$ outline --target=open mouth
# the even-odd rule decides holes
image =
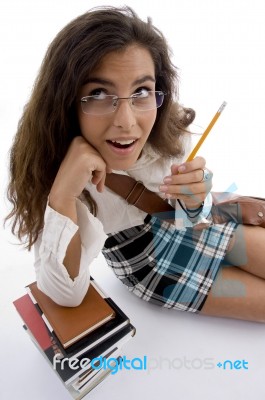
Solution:
[[[117,141],[107,140],[108,143],[117,148],[122,149],[126,149],[132,147],[136,141],[137,140],[121,140]]]

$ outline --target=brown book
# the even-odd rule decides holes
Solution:
[[[90,285],[85,297],[80,305],[76,307],[66,307],[58,305],[49,297],[40,290],[38,289],[36,281],[28,285],[28,291],[33,301],[37,302],[44,315],[43,318],[47,324],[48,327],[54,331],[64,348],[68,347],[89,333],[93,331],[111,319],[115,317],[115,312],[110,306],[104,298],[104,295],[95,288],[93,281],[91,280]]]

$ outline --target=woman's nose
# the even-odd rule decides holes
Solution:
[[[129,99],[119,99],[116,110],[115,109],[114,116],[114,125],[118,127],[122,128],[127,131],[131,129],[136,123],[135,113],[134,112],[128,100]]]

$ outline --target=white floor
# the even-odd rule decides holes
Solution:
[[[200,152],[207,160],[207,166],[214,171],[214,190],[235,190],[239,193],[265,197],[264,158],[265,139],[264,126],[265,61],[263,51],[265,38],[263,16],[263,1],[231,0],[227,8],[219,1],[176,1],[180,15],[178,23],[183,19],[182,29],[187,28],[180,43],[181,90],[183,103],[197,109],[196,124],[205,127],[223,100],[229,103]],[[146,399],[213,400],[247,400],[251,399],[260,400],[265,399],[265,325],[240,321],[204,317],[173,311],[164,310],[144,302],[130,294],[114,276],[100,254],[91,267],[92,275],[130,317],[137,330],[137,334],[124,349],[128,359],[147,356],[148,366],[146,371],[121,371],[107,379],[86,398],[93,400]],[[11,0],[2,8],[1,35],[7,41],[5,63],[0,66],[1,86],[1,146],[0,150],[1,196],[0,200],[1,218],[6,214],[8,207],[4,198],[4,190],[7,180],[6,166],[7,154],[24,103],[30,90],[44,48],[61,26],[88,8],[106,2],[92,1],[85,5],[83,1],[63,2],[61,9],[56,2],[40,2],[41,6],[28,0],[22,2]],[[18,247],[8,228],[3,230],[1,222],[0,306],[1,318],[0,341],[1,347],[0,382],[0,398],[4,400],[64,400],[70,397],[49,366],[35,348],[21,327],[21,322],[12,304],[13,300],[25,293],[24,286],[35,279],[32,265],[33,255]],[[156,23],[161,20],[177,56],[179,42],[173,40],[173,19],[166,25],[165,4],[154,2],[154,9],[147,3],[134,0],[126,2],[145,14],[153,16]],[[236,365],[241,369],[220,368],[216,365],[226,360],[239,361]],[[190,18],[194,29],[187,40]],[[184,37],[187,41],[187,51],[184,55]],[[168,18],[173,18],[169,7],[167,11]],[[225,52],[231,41],[230,54]],[[192,51],[193,55],[195,62],[189,62]],[[61,15],[64,7],[65,16]],[[117,5],[121,2],[111,1]]]
[[[103,257],[99,256],[91,270],[94,277],[130,317],[137,330],[136,336],[125,346],[124,353],[128,359],[147,357],[147,370],[123,370],[111,376],[86,397],[92,400],[109,399],[158,399],[171,397],[188,400],[198,399],[217,400],[238,398],[242,400],[253,398],[260,400],[264,399],[265,391],[264,381],[265,339],[265,325],[233,320],[212,318],[161,309],[144,302],[127,292],[124,286],[115,278],[110,269],[106,266]],[[1,398],[7,400],[45,400],[49,399],[64,400],[70,397],[48,364],[36,349],[22,328],[20,319],[12,305],[13,300],[24,293],[24,285],[31,282],[34,278],[31,256],[13,249],[10,258],[1,269],[1,329],[0,334],[2,346],[1,357],[1,384],[0,388]],[[223,365],[226,360],[239,361],[232,370],[229,363],[225,368],[216,366],[220,361]]]

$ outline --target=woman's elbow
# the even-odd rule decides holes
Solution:
[[[55,288],[58,290],[53,290],[55,289],[50,287],[48,288],[44,287],[38,282],[37,281],[37,285],[39,289],[49,297],[57,304],[61,306],[68,307],[75,307],[79,306],[82,302],[87,292],[88,288],[89,287],[84,287],[82,288],[73,286],[72,288]]]

